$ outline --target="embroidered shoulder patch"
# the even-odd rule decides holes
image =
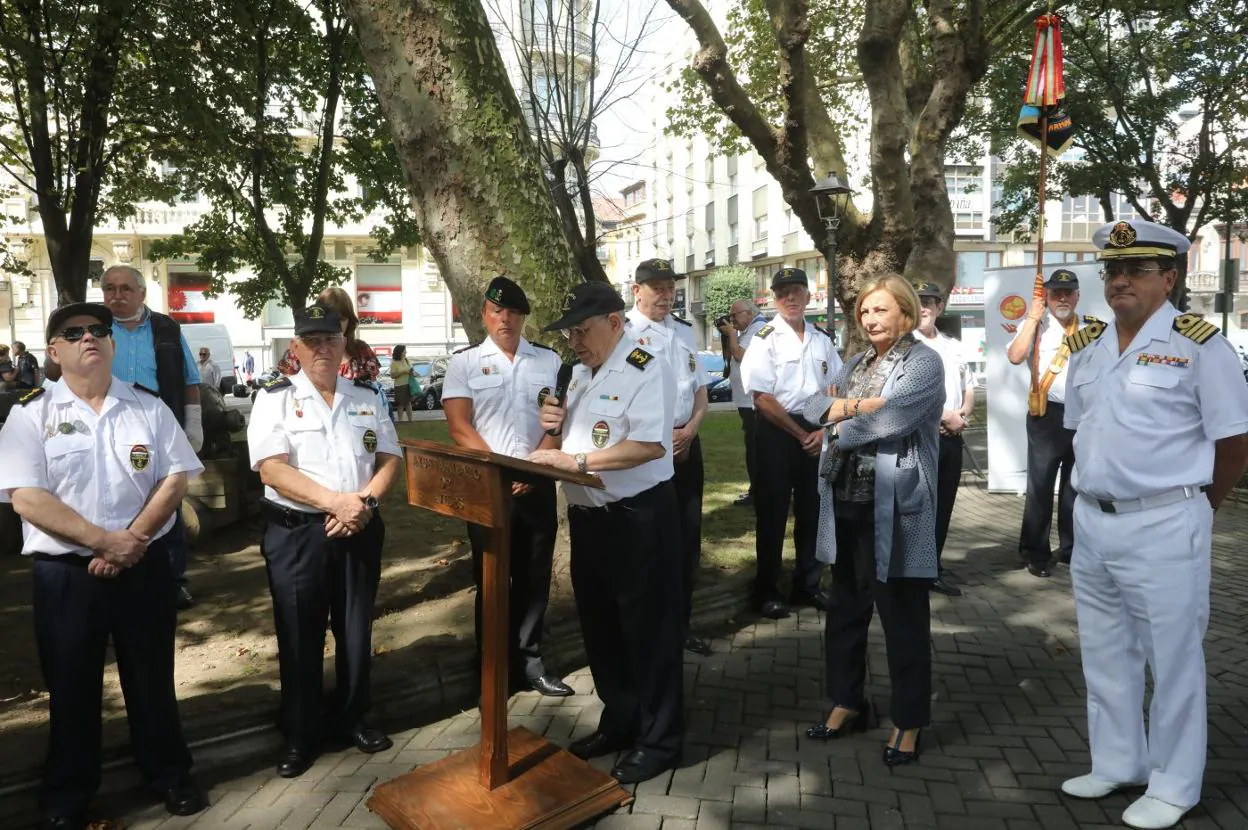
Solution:
[[[292,386],[292,382],[289,377],[285,376],[268,381],[262,385],[266,392],[274,392],[286,387]]]
[[[1081,350],[1096,341],[1103,334],[1108,325],[1096,318],[1084,316],[1084,321],[1087,325],[1073,334],[1065,337],[1062,341],[1072,354]]]
[[[1175,318],[1172,329],[1198,344],[1204,344],[1219,331],[1218,327],[1206,321],[1198,315],[1189,313],[1184,313]]]
[[[769,324],[764,326],[757,332],[755,336],[761,338],[765,338],[771,334],[775,330],[774,326]]]
[[[156,397],[160,397],[158,392],[140,384],[134,382],[133,386],[135,389],[140,390],[149,394]]]
[[[24,406],[35,400],[47,391],[42,387],[37,387],[32,389],[31,389],[18,398],[18,404]]]
[[[651,354],[639,348],[634,348],[628,356],[625,362],[637,368],[644,370],[646,366],[653,358]]]

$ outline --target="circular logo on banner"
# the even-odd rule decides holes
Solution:
[[[537,402],[539,409],[543,406],[547,398],[551,393],[550,387],[544,387],[538,392]]]
[[[130,451],[129,457],[132,468],[136,471],[142,472],[148,467],[150,460],[150,451],[143,445],[134,445]]]
[[[371,453],[376,451],[377,446],[377,435],[375,431],[371,429],[366,429],[363,435],[363,445],[367,451]]]
[[[604,448],[607,444],[610,438],[610,432],[609,425],[604,421],[601,420],[594,424],[591,433],[591,439],[594,446],[598,448]]]
[[[999,306],[1000,312],[1005,319],[1009,321],[1017,320],[1023,317],[1027,311],[1027,303],[1024,298],[1017,294],[1013,294],[1005,297],[1001,302]]]

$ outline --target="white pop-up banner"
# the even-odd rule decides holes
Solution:
[[[1034,265],[986,270],[984,296],[986,383],[988,398],[988,488],[990,492],[1024,493],[1026,489],[1027,446],[1026,429],[1027,405],[1030,377],[1030,364],[1011,365],[1006,356],[1008,346],[1023,323],[1030,306],[1035,275]],[[1071,270],[1078,278],[1081,292],[1076,311],[1079,316],[1090,315],[1107,322],[1113,317],[1104,298],[1099,261],[1045,265],[1044,271],[1046,278],[1059,269]]]

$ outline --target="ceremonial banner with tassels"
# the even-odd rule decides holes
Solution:
[[[1069,147],[1073,139],[1073,122],[1061,106],[1065,93],[1063,70],[1063,49],[1060,26],[1062,20],[1055,14],[1047,13],[1039,16],[1035,22],[1036,33],[1027,83],[1017,125],[1018,132],[1054,159]]]

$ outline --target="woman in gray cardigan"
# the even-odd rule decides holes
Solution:
[[[929,723],[931,683],[929,584],[937,575],[935,532],[935,490],[939,426],[943,397],[943,367],[939,355],[911,335],[919,320],[920,301],[911,285],[895,274],[869,282],[861,288],[856,308],[857,321],[872,347],[847,361],[828,397],[818,396],[805,407],[806,418],[829,427],[829,442],[820,464],[821,501],[818,558],[833,565],[833,584],[825,634],[828,710],[823,720],[807,731],[808,738],[827,740],[866,726],[869,712],[864,692],[868,630],[874,607],[878,608],[885,635],[892,692],[890,713],[894,731],[884,749],[884,762],[890,766],[918,760],[920,729]]]

